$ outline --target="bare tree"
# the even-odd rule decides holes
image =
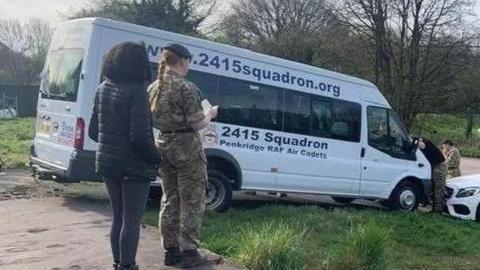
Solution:
[[[449,86],[456,70],[455,66],[461,66],[462,55],[468,52],[468,44],[473,40],[473,36],[462,27],[464,22],[463,18],[467,16],[473,1],[463,0],[343,0],[342,4],[338,5],[337,13],[345,24],[353,31],[368,38],[373,49],[374,82],[383,90],[399,113],[401,118],[408,127],[412,126],[415,115],[423,110],[427,109],[430,100],[449,91]]]
[[[334,18],[324,0],[298,0],[294,1],[286,0],[241,0],[234,3],[232,9],[232,13],[225,17],[221,24],[221,28],[223,35],[219,40],[229,43],[285,58],[308,63],[312,62],[314,52],[314,48],[321,37],[327,26]]]
[[[37,18],[33,18],[23,23],[21,21],[13,19],[0,20],[0,42],[21,57],[11,57],[8,64],[9,70],[5,71],[10,73],[18,83],[30,83],[37,79],[37,75],[40,73],[44,63],[52,35],[52,29],[48,23]]]
[[[48,23],[38,18],[33,18],[24,23],[23,23],[16,19],[10,19],[0,20],[0,41],[12,50],[29,56],[41,55],[45,55],[48,49],[52,33],[52,29]]]
[[[466,119],[465,134],[465,139],[471,139],[474,121],[474,115],[480,113],[480,87],[478,83],[480,80],[480,55],[478,50],[470,50],[470,53],[465,55],[464,64],[462,67],[461,71],[456,74],[456,78],[454,80],[450,94],[444,95],[442,99],[437,101],[443,104],[439,107],[449,110],[450,113],[460,115]]]
[[[176,0],[178,1],[170,0],[90,0],[88,7],[76,11],[72,14],[68,15],[69,18],[94,17],[102,17],[129,22],[142,25],[175,32],[195,35],[199,34],[199,27],[212,12],[216,5],[216,0]]]

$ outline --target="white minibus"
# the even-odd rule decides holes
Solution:
[[[218,117],[210,126],[201,132],[208,161],[209,184],[207,190],[207,207],[219,211],[226,210],[230,204],[233,191],[260,191],[278,193],[326,194],[346,204],[356,198],[382,200],[392,208],[412,212],[431,190],[430,164],[419,150],[413,148],[403,126],[383,95],[372,83],[361,79],[227,45],[169,32],[102,18],[86,18],[66,22],[57,29],[52,40],[42,77],[39,96],[35,138],[31,153],[31,162],[36,174],[42,178],[52,177],[60,181],[98,180],[94,168],[96,144],[88,138],[88,122],[91,116],[95,89],[100,84],[102,59],[111,47],[125,41],[144,42],[148,51],[152,69],[155,73],[161,50],[166,43],[175,42],[186,46],[194,56],[188,78],[200,88],[204,97],[214,105],[219,105]]]

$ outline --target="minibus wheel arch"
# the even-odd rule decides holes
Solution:
[[[420,179],[413,177],[406,177],[399,182],[395,187],[391,193],[388,200],[383,203],[383,205],[395,210],[405,211],[406,212],[415,211],[419,203],[425,199],[423,193],[424,195],[424,188],[422,183]],[[399,202],[399,197],[404,196],[404,194],[408,194],[411,193],[411,195],[415,195],[415,200],[414,205],[410,206],[402,206],[400,200]]]
[[[232,155],[224,151],[216,149],[204,149],[207,157],[207,165],[208,169],[215,169],[220,171],[227,176],[231,184],[233,190],[240,190],[242,183],[242,175],[240,167],[238,163]]]

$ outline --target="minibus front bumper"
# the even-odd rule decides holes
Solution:
[[[61,182],[97,181],[101,181],[101,178],[96,175],[95,170],[95,151],[73,151],[70,159],[68,168],[53,163],[39,158],[35,153],[34,147],[32,145],[30,159],[30,164],[34,174],[41,176],[40,179],[52,179]]]

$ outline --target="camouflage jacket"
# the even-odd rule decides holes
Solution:
[[[161,131],[168,132],[176,131],[191,128],[192,124],[202,121],[205,118],[201,104],[201,95],[197,86],[171,70],[165,73],[163,85],[161,89],[158,88],[159,81],[157,80],[150,85],[148,89],[150,104],[156,103],[157,108],[159,108],[157,112],[152,112],[153,122],[154,127]]]
[[[453,148],[447,153],[446,158],[446,160],[447,166],[449,170],[455,169],[459,169],[460,165],[461,156],[459,151],[457,148]]]

